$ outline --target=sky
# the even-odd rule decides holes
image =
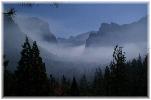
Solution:
[[[114,22],[121,25],[122,24],[127,24],[136,21],[145,16],[146,16],[148,11],[147,10],[148,6],[147,3],[143,3],[135,4],[137,3],[125,4],[117,4],[107,3],[109,4],[101,3],[65,3],[60,3],[58,7],[58,8],[51,6],[47,4],[41,4],[30,7],[21,6],[16,4],[11,4],[5,3],[4,6],[4,10],[7,10],[8,8],[12,8],[12,7],[16,9],[16,15],[37,17],[49,23],[50,30],[55,36],[60,37],[67,38],[71,36],[76,36],[76,35],[90,31],[97,31],[101,25],[101,23],[109,23]]]

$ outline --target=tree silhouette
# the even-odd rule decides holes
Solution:
[[[33,80],[32,83],[33,81],[33,86],[35,90],[35,95],[48,95],[49,93],[49,83],[46,72],[45,64],[43,62],[41,57],[40,56],[40,52],[36,43],[36,41],[33,42],[32,51],[32,60],[31,58],[32,64],[32,72],[30,73],[34,73],[32,75]]]
[[[148,55],[146,55],[143,59],[139,54],[138,58],[134,58],[134,59],[126,62],[126,58],[124,53],[121,47],[115,46],[113,54],[113,59],[109,66],[106,66],[103,73],[100,67],[96,68],[96,72],[95,73],[94,78],[91,79],[91,83],[89,86],[89,84],[85,75],[85,74],[77,81],[75,77],[74,76],[71,83],[71,85],[69,80],[63,75],[61,79],[61,84],[58,78],[53,77],[51,73],[49,79],[47,77],[45,65],[42,60],[36,41],[34,41],[32,47],[29,42],[28,37],[26,37],[26,39],[22,47],[21,56],[21,58],[18,63],[17,70],[15,71],[15,75],[7,69],[7,68],[9,61],[5,59],[5,55],[4,58],[4,63],[3,61],[4,69],[4,96],[147,96],[148,90],[147,82],[148,76],[147,78],[148,60]]]
[[[80,88],[80,92],[81,94],[79,95],[85,96],[90,94],[88,94],[89,88],[89,87],[87,79],[85,75],[85,74],[81,77],[79,86]]]
[[[147,77],[148,73],[148,55],[146,55],[144,60],[143,63],[143,69],[142,78],[145,80],[142,81],[143,91],[142,89],[143,93],[142,92],[143,96],[147,96],[148,94],[147,95],[148,89],[148,75]]]
[[[8,70],[7,67],[9,62],[10,61],[6,60],[5,54],[4,56],[4,63],[3,61],[4,69],[4,89],[3,87],[4,91],[4,96],[13,96],[14,94],[15,80],[13,73]]]
[[[61,81],[61,85],[63,89],[63,95],[67,96],[68,94],[69,96],[69,92],[70,86],[69,88],[70,84],[69,81],[68,81],[64,75],[63,74]]]
[[[10,17],[14,17],[16,14],[16,10],[14,8],[10,8],[8,11],[3,13],[5,15],[6,15]]]
[[[104,95],[108,96],[111,95],[110,90],[110,76],[111,78],[110,74],[110,70],[108,66],[106,66],[104,76],[104,82],[103,80],[104,84],[103,82],[104,88]]]
[[[73,96],[79,96],[80,95],[79,92],[79,88],[75,78],[74,76],[73,78],[70,90],[70,95]]]
[[[103,95],[104,88],[103,85],[103,74],[101,68],[97,68],[95,74],[93,84],[94,91],[94,95]]]
[[[34,42],[32,48],[31,47],[27,37],[26,36],[26,40],[23,46],[22,45],[23,49],[21,53],[21,58],[19,62],[19,64],[16,71],[17,83],[18,87],[17,91],[17,95],[35,96],[39,96],[48,95],[49,93],[49,86],[48,79],[47,77],[44,63],[42,62],[42,58],[40,57],[40,53],[37,45],[36,42]]]
[[[126,95],[125,91],[126,92],[127,91],[126,88],[127,81],[126,77],[127,79],[126,72],[126,61],[125,52],[123,52],[122,47],[118,47],[118,46],[119,45],[115,46],[113,54],[113,61],[112,61],[110,66],[111,74],[111,83],[112,81],[111,86],[112,93],[110,94],[115,95]]]
[[[32,80],[32,76],[31,74],[32,70],[30,69],[32,69],[32,65],[31,58],[32,58],[31,53],[31,48],[30,44],[28,40],[28,38],[27,36],[25,42],[22,46],[22,48],[23,48],[21,52],[21,58],[19,62],[18,63],[17,69],[15,73],[17,78],[17,87],[18,85],[17,90],[17,95],[31,95],[31,91],[33,91],[29,88],[31,88],[30,85],[30,80]]]
[[[50,88],[50,93],[51,97],[53,95],[55,95],[55,90],[57,83],[56,85],[56,80],[52,75],[51,73],[49,78]]]

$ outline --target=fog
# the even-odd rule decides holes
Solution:
[[[60,76],[64,74],[64,75],[69,77],[69,78],[76,75],[77,76],[79,76],[85,73],[90,79],[94,74],[95,70],[97,67],[101,67],[103,72],[105,66],[109,65],[113,58],[112,56],[113,52],[114,46],[109,46],[95,47],[85,48],[85,45],[76,46],[72,47],[68,47],[60,45],[56,45],[48,43],[44,43],[42,42],[38,44],[40,45],[39,46],[44,49],[42,50],[47,50],[48,52],[54,54],[57,58],[54,60],[57,62],[53,62],[53,58],[51,59],[49,59],[49,56],[46,55],[48,58],[46,58],[45,63],[46,61],[47,71],[48,73],[56,76]],[[120,45],[118,45],[123,47],[123,52],[125,52],[126,60],[127,61],[134,59],[132,58],[136,58],[140,55],[139,54],[143,57],[147,54],[147,48],[146,42],[141,42],[137,44],[133,43],[129,43]],[[51,62],[52,60],[53,64]],[[69,75],[70,73],[70,77]]]
[[[85,62],[100,63],[105,64],[109,63],[112,59],[112,55],[113,51],[115,45],[117,45],[115,42],[114,46],[112,43],[112,46],[108,45],[105,46],[105,45],[97,47],[93,47],[85,48],[85,44],[77,46],[63,46],[65,45],[61,43],[55,44],[53,44],[42,39],[39,37],[42,37],[42,35],[48,35],[49,33],[52,34],[49,29],[48,29],[45,30],[49,32],[42,32],[37,28],[39,28],[39,24],[38,25],[34,23],[42,23],[41,24],[41,25],[45,24],[47,28],[49,27],[49,24],[44,21],[39,19],[38,22],[31,22],[32,20],[27,21],[28,18],[29,20],[29,17],[25,16],[27,17],[18,16],[17,18],[16,16],[15,22],[17,23],[24,33],[25,33],[33,40],[37,41],[40,47],[53,54],[60,58],[59,60],[66,61]],[[118,45],[123,47],[123,50],[124,52],[125,50],[127,59],[130,59],[136,57],[140,54],[144,55],[147,51],[147,42],[143,40],[140,39],[142,38],[138,36],[135,39],[133,37],[133,41],[134,40],[139,38],[140,41],[134,42],[130,42],[128,41],[125,43],[119,41],[119,40],[123,41],[121,40],[123,39],[119,38],[118,42]],[[107,37],[107,36],[102,40],[109,39],[113,39],[109,41],[114,41],[113,38],[111,37],[116,37],[112,34],[109,34],[108,38]],[[28,22],[32,23],[30,25],[30,31],[27,26],[29,26]],[[129,35],[123,34],[124,37],[130,37]],[[122,37],[120,33],[119,36]],[[33,17],[32,17],[33,19],[35,18]],[[144,37],[146,37],[145,34]],[[131,40],[132,38],[132,37],[130,38]],[[42,25],[41,27],[43,27]]]
[[[38,29],[39,25],[33,24],[26,27],[28,24],[27,20],[24,20],[25,17],[18,16],[14,18],[15,23],[13,27],[10,25],[5,25],[4,32],[5,32],[4,39],[5,53],[7,54],[10,61],[10,66],[13,63],[17,64],[18,61],[20,56],[21,46],[24,42],[26,34],[29,37],[30,41],[37,41],[38,47],[39,45],[40,52],[44,62],[45,62],[47,71],[48,74],[52,74],[56,76],[63,75],[63,74],[67,76],[70,74],[72,74],[69,76],[76,75],[77,73],[81,73],[77,75],[79,75],[85,73],[90,76],[92,76],[93,75],[89,73],[93,73],[97,67],[101,67],[102,69],[107,65],[109,65],[113,58],[112,56],[114,48],[116,44],[109,45],[105,45],[94,47],[85,47],[85,44],[76,46],[67,46],[66,44],[60,43],[55,43],[55,44],[45,40],[45,39],[41,37],[45,36],[52,35],[51,28],[49,31],[49,24],[42,20],[38,20],[39,22],[37,23],[44,23],[41,25],[45,24],[46,28],[41,28],[46,31],[42,31]],[[119,41],[118,45],[123,47],[123,51],[127,54],[125,54],[126,58],[127,61],[132,59],[138,57],[139,53],[143,58],[145,54],[146,55],[148,50],[147,45],[147,40],[143,40],[145,39],[135,42],[128,41],[124,43]],[[12,30],[7,30],[6,26],[10,28]],[[11,35],[8,33],[12,32],[12,34]],[[6,24],[10,24],[5,22],[4,22]],[[16,32],[20,32],[18,33],[16,35]],[[30,29],[27,28],[30,26]],[[11,36],[11,39],[8,38]],[[28,20],[31,21],[32,23],[32,20]],[[126,37],[125,33],[124,36]],[[15,59],[12,58],[16,57],[15,58]],[[17,65],[12,65],[15,66]]]
[[[100,63],[105,64],[109,63],[112,59],[113,50],[115,45],[113,46],[109,46],[93,47],[85,48],[85,45],[76,46],[72,47],[68,47],[64,46],[56,45],[48,43],[41,43],[43,42],[39,43],[40,46],[49,52],[54,54],[63,59],[60,60],[67,61],[76,61],[85,62]],[[144,55],[146,52],[147,54],[147,47],[146,49],[147,45],[146,42],[138,42],[140,43],[135,44],[137,43],[129,43],[120,45],[118,45],[123,47],[123,52],[127,53],[126,54],[127,60],[137,57],[138,57],[139,54]]]

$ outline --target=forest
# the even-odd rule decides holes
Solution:
[[[89,81],[87,79],[86,75],[80,76],[82,77],[78,80],[75,75],[72,79],[67,79],[66,76],[62,75],[59,80],[52,75],[53,74],[47,75],[45,65],[40,55],[40,51],[36,42],[35,40],[32,45],[29,42],[28,38],[27,36],[23,45],[22,44],[22,49],[20,59],[18,62],[18,66],[16,66],[17,68],[15,72],[12,72],[7,69],[8,64],[9,66],[9,60],[7,59],[7,55],[8,54],[4,55],[4,63],[3,61],[4,69],[4,73],[3,77],[4,81],[3,86],[3,96],[148,96],[148,83],[147,85],[148,71],[148,57],[147,53],[144,58],[139,55],[138,58],[134,58],[134,59],[130,61],[126,61],[125,51],[124,53],[122,49],[123,48],[116,45],[114,48],[113,57],[111,63],[107,66],[106,66],[104,70],[99,67],[95,71],[93,80]]]

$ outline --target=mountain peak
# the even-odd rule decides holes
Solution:
[[[112,23],[102,23],[101,26],[96,34],[93,34],[93,33],[89,35],[89,37],[86,41],[86,47],[98,46],[107,45],[116,45],[118,43],[135,42],[133,43],[140,41],[146,41],[147,37],[146,35],[147,33],[147,16],[146,16],[144,17],[143,17],[137,21],[127,24],[119,25],[115,23],[111,22]],[[136,36],[135,38],[133,37]]]
[[[119,29],[120,25],[117,24],[113,22],[109,23],[111,24],[107,23],[102,23],[100,29],[99,27],[99,31],[101,34],[111,31],[111,32],[115,30]]]

